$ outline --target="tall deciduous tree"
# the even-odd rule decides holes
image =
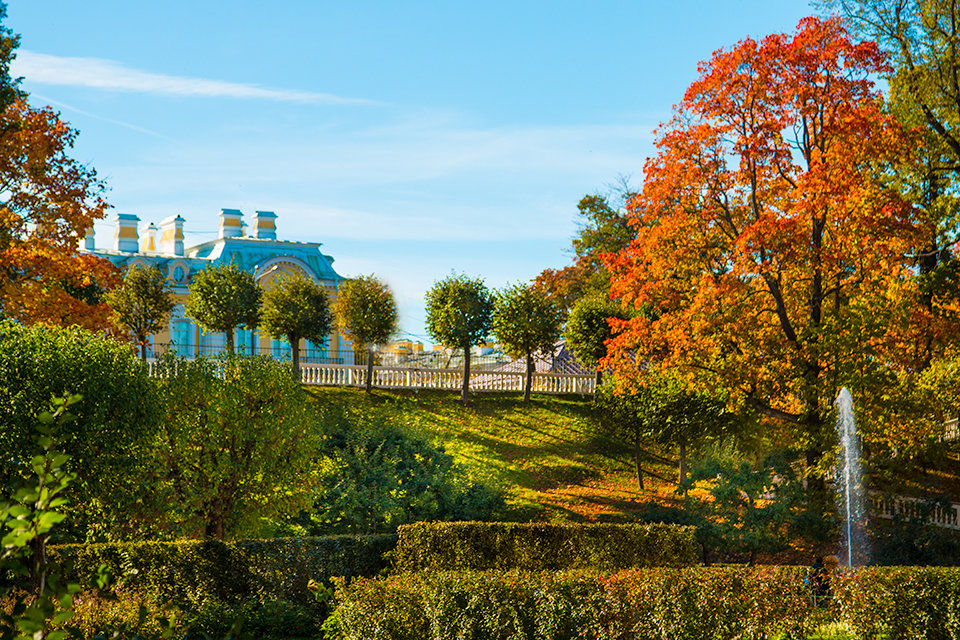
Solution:
[[[150,335],[162,329],[170,312],[175,304],[172,293],[172,288],[161,270],[155,266],[149,267],[134,265],[124,273],[121,285],[107,294],[106,298],[112,309],[114,321],[132,334],[136,345],[140,348],[141,360],[146,362],[146,350]]]
[[[340,332],[354,343],[354,350],[367,350],[366,393],[372,393],[374,355],[374,348],[387,342],[396,329],[398,317],[396,304],[391,289],[374,275],[352,278],[340,285],[334,308]]]
[[[216,266],[208,266],[194,276],[189,288],[189,293],[186,305],[186,314],[196,320],[205,330],[225,333],[227,351],[230,356],[234,354],[234,332],[239,327],[255,328],[259,322],[262,291],[251,273],[245,271],[233,263]]]
[[[543,351],[551,352],[560,335],[561,319],[558,307],[531,285],[518,284],[497,292],[492,318],[492,324],[494,333],[507,352],[517,357],[523,357],[526,365],[526,372],[524,390],[524,402],[529,402],[534,368],[534,354]]]
[[[287,274],[263,294],[263,303],[260,321],[263,330],[271,336],[286,338],[290,345],[293,371],[299,378],[299,343],[301,339],[306,339],[319,343],[326,339],[331,330],[331,318],[329,300],[323,287],[300,273]]]
[[[722,390],[733,406],[749,408],[798,438],[810,466],[817,463],[830,436],[826,420],[840,384],[861,389],[882,380],[885,369],[903,362],[895,333],[910,320],[896,299],[911,266],[907,255],[921,236],[923,219],[877,176],[878,162],[895,163],[910,154],[910,137],[883,109],[869,78],[888,69],[875,43],[852,43],[839,20],[807,18],[793,35],[772,35],[759,42],[748,39],[715,54],[686,93],[673,120],[658,130],[658,155],[647,162],[644,190],[631,204],[639,233],[629,248],[609,262],[613,273],[612,295],[637,308],[648,304],[655,310],[621,323],[609,360],[625,385],[665,371],[693,384]]]
[[[481,279],[471,279],[462,274],[451,276],[435,283],[425,296],[426,306],[426,327],[429,334],[436,340],[445,345],[458,347],[464,351],[464,373],[461,394],[461,402],[466,403],[468,399],[470,367],[470,349],[484,340],[490,332],[494,302],[493,297]]]
[[[25,323],[77,324],[94,330],[109,327],[110,308],[101,300],[100,293],[115,283],[115,271],[108,261],[78,254],[78,244],[94,221],[103,217],[108,206],[103,196],[106,187],[93,170],[68,155],[78,134],[50,108],[34,108],[28,104],[26,94],[8,72],[20,40],[6,26],[0,26],[0,311]],[[6,17],[6,5],[0,1],[0,20]]]

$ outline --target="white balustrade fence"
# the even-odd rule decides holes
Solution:
[[[924,516],[928,523],[938,527],[956,530],[960,530],[960,504],[936,505],[928,515],[926,512],[928,508],[927,504],[918,499],[901,496],[890,496],[872,495],[869,499],[872,515],[879,518],[892,519],[897,516],[904,518],[919,517]]]
[[[463,382],[463,371],[459,369],[418,369],[377,366],[373,370],[373,387],[388,389],[415,389],[460,390]],[[309,364],[301,366],[302,383],[306,385],[322,386],[331,385],[363,387],[366,383],[366,365],[341,365]],[[594,375],[561,374],[555,373],[533,373],[531,393],[592,395],[595,391],[596,379]],[[526,373],[522,372],[471,370],[470,392],[523,391]]]

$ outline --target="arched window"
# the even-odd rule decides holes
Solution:
[[[194,338],[195,330],[194,324],[185,316],[183,304],[177,304],[170,313],[170,334],[171,342],[170,347],[177,354],[186,357],[193,357],[195,354]]]

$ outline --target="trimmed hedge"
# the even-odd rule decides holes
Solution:
[[[454,523],[419,523],[398,527],[399,542],[393,556],[395,569],[400,572],[462,570],[505,570],[514,569],[530,571],[579,569],[609,571],[638,567],[665,566],[683,566],[695,564],[698,558],[694,527],[657,524],[536,524],[458,522]]]
[[[804,582],[806,568],[660,568],[627,570],[607,576],[580,572],[444,572],[399,575],[380,580],[359,580],[337,587],[335,614],[324,626],[346,640],[570,640],[581,637],[596,640],[663,640],[803,637],[814,623],[813,608]]]
[[[377,576],[388,567],[386,555],[396,544],[395,535],[344,535],[327,537],[248,540],[225,543],[217,541],[151,542],[120,544],[64,545],[48,547],[49,562],[60,567],[68,581],[90,587],[101,565],[105,565],[111,577],[110,589],[119,599],[81,598],[77,622],[88,636],[121,626],[138,627],[138,606],[141,601],[155,614],[162,610],[174,611],[173,618],[197,635],[223,637],[238,620],[257,637],[307,636],[318,633],[319,624],[329,612],[327,603],[319,601],[307,588],[310,580],[329,586],[334,575],[348,578]],[[160,637],[159,630],[137,630],[146,637]]]
[[[48,550],[49,561],[63,568],[68,579],[85,585],[96,575],[101,565],[106,565],[116,589],[155,595],[178,606],[187,606],[211,600],[226,601],[251,598],[307,603],[314,600],[306,587],[310,580],[329,581],[330,576],[373,577],[388,567],[384,556],[397,544],[395,535],[339,535],[326,537],[247,540],[226,543],[218,541],[146,542],[131,543],[51,546]]]
[[[943,640],[960,638],[960,569],[936,567],[886,567],[864,569],[842,573],[835,582],[835,599],[839,614],[861,637],[911,638],[931,640]]]

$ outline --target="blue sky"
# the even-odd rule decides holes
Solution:
[[[321,242],[343,276],[375,273],[392,285],[399,302],[403,334],[430,343],[423,328],[423,292],[452,271],[483,277],[492,289],[533,278],[544,268],[568,265],[570,240],[576,231],[576,204],[584,194],[603,192],[622,174],[639,186],[645,158],[652,153],[652,133],[696,76],[697,62],[743,38],[793,30],[801,17],[814,13],[806,0],[715,0],[555,2],[328,2],[324,0],[131,2],[127,0],[9,0],[7,25],[23,37],[15,71],[35,104],[50,104],[81,132],[73,154],[107,179],[113,212],[136,213],[147,224],[176,213],[185,217],[188,245],[214,237],[220,207],[276,211],[280,238]],[[110,222],[97,226],[98,246],[110,245]]]

